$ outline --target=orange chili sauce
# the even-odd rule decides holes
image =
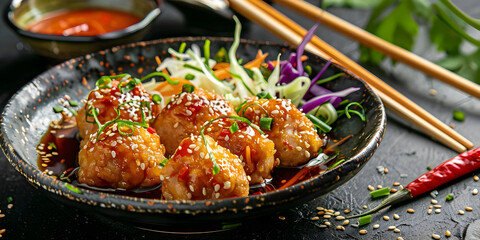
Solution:
[[[30,24],[27,28],[28,31],[44,34],[59,35],[70,36],[68,35],[85,36],[92,36],[99,35],[114,31],[120,30],[137,23],[142,19],[132,14],[116,10],[102,9],[82,9],[80,10],[64,10],[52,12],[44,15],[41,19]]]

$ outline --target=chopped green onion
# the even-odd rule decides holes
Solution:
[[[57,149],[56,144],[53,142],[49,142],[48,145],[54,149]]]
[[[182,87],[182,92],[192,93],[195,89],[196,88],[192,85],[188,84],[184,84]]]
[[[210,40],[206,39],[204,45],[204,59],[205,57],[204,61],[207,66],[209,66],[210,52]]]
[[[239,106],[235,108],[235,110],[237,113],[238,115],[239,113],[239,112],[247,102],[248,101],[243,101],[245,102],[242,102]]]
[[[134,131],[134,127],[131,125],[121,122],[119,122],[117,127],[118,131],[121,135],[128,136],[129,136],[133,135]],[[126,132],[122,131],[122,127],[128,127],[130,131],[128,132]]]
[[[362,226],[370,223],[371,221],[371,215],[365,215],[367,216],[363,216],[359,218],[358,226]]]
[[[273,122],[273,118],[267,117],[262,117],[260,120],[259,124],[261,129],[263,130],[267,130],[270,131],[272,127]]]
[[[388,187],[387,187],[373,191],[370,192],[370,194],[372,198],[376,198],[386,196],[390,194],[390,188]]]
[[[331,131],[332,127],[328,125],[324,122],[319,119],[313,115],[311,114],[306,114],[307,118],[313,123],[313,125],[319,129],[323,132],[327,133]]]
[[[453,119],[457,121],[460,121],[461,122],[465,120],[465,115],[462,111],[458,110],[454,110],[453,113]]]
[[[342,76],[346,74],[344,73],[340,73],[336,74],[332,76],[322,79],[317,81],[316,84],[319,85],[326,83],[333,80],[337,79],[337,78]]]
[[[328,166],[328,170],[332,169],[336,167],[345,161],[345,159],[342,159],[336,162],[332,165],[329,167]]]
[[[77,116],[77,112],[75,110],[69,109],[68,108],[69,112],[71,112],[73,116]]]
[[[253,124],[246,118],[238,116],[223,116],[211,120],[206,123],[202,128],[200,132],[200,136],[201,136],[208,153],[214,165],[213,172],[214,175],[218,174],[220,169],[218,165],[215,160],[215,158],[209,145],[204,133],[206,127],[215,121],[225,118],[228,118],[243,122],[252,127],[263,135],[265,134],[259,127],[254,124]]]
[[[96,86],[100,89],[112,88],[111,80],[112,80],[110,76],[101,76],[96,82]]]
[[[338,106],[342,106],[347,104],[351,101],[348,99],[344,99],[346,100],[341,101]]]
[[[222,225],[222,230],[230,229],[238,227],[242,225],[242,223],[236,223],[232,224],[228,224]]]
[[[8,198],[7,196],[7,203],[9,203],[9,204],[13,202],[13,197],[9,196]]]
[[[73,192],[80,194],[84,193],[79,189],[78,188],[71,185],[67,183],[65,183],[65,186],[70,190]]]
[[[239,130],[239,127],[236,121],[229,127],[229,129],[232,134]]]
[[[121,92],[124,93],[128,93],[133,90],[136,86],[140,84],[142,82],[138,79],[134,78],[127,82],[128,83],[124,85],[120,83],[118,86]]]
[[[427,170],[429,170],[429,171],[433,169],[431,168],[433,167],[427,166]]]
[[[140,79],[140,82],[143,82],[145,80],[155,76],[163,77],[169,84],[174,85],[178,85],[179,83],[179,81],[174,81],[170,79],[170,76],[162,72],[154,72],[147,75]]]
[[[312,69],[310,65],[306,65],[304,68],[304,71],[310,76],[312,73]]]
[[[195,75],[188,73],[190,74],[186,74],[184,78],[187,80],[194,80],[195,79]]]
[[[260,99],[273,99],[272,95],[268,92],[264,93],[261,93],[257,94],[257,97]]]
[[[199,72],[202,72],[203,74],[203,70],[202,69],[190,64],[184,64],[183,67],[188,68],[195,70]]]
[[[54,108],[53,106],[53,110],[55,113],[59,113],[63,112],[63,107],[61,106],[55,106]]]
[[[79,105],[79,103],[77,101],[71,100],[70,99],[69,104],[70,106],[75,107]]]
[[[112,79],[126,78],[125,79],[131,78],[131,75],[127,73],[123,73],[125,74],[121,74],[113,76],[108,76]]]
[[[156,94],[155,93],[152,97],[152,101],[157,105],[159,105],[161,103],[162,99],[160,95]]]
[[[166,158],[159,164],[163,167],[164,167],[169,159],[167,158]]]
[[[449,193],[446,197],[446,201],[450,201],[454,199],[454,196],[450,194]]]
[[[184,52],[186,48],[186,42],[182,42],[179,48],[178,52],[180,53],[184,53]]]

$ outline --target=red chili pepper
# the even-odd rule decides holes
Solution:
[[[189,173],[189,167],[186,165],[184,165],[180,170],[178,176],[178,178],[184,181],[186,181],[186,179]]]
[[[405,188],[409,190],[412,198],[422,194],[433,190],[438,187],[455,179],[459,177],[467,174],[479,169],[480,167],[480,148],[476,148],[467,152],[465,152],[445,162],[428,172],[424,174],[406,186]]]
[[[378,206],[368,211],[348,218],[355,218],[371,214],[376,212],[379,210],[391,205],[406,201],[433,190],[442,185],[462,176],[480,169],[480,148],[477,148],[463,153],[445,162],[426,173],[410,183],[401,190],[391,195],[380,203]]]

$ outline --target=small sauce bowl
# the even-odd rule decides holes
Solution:
[[[161,4],[161,0],[55,0],[13,0],[4,15],[7,23],[21,38],[27,44],[38,54],[44,56],[57,59],[68,59],[114,46],[141,40],[151,27],[152,23],[161,12],[159,8]],[[45,34],[33,32],[28,30],[31,24],[43,19],[44,17],[56,12],[81,10],[83,9],[100,9],[121,11],[135,16],[141,21],[122,29],[92,36],[62,35]]]

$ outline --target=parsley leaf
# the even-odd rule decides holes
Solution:
[[[370,19],[367,25],[366,30],[376,35],[381,38],[407,50],[411,50],[414,44],[415,38],[418,32],[418,24],[414,21],[412,17],[414,6],[413,0],[404,0],[400,1],[390,0],[383,0],[373,11]],[[377,64],[383,60],[385,56],[377,51],[361,46],[361,55],[360,60],[363,62],[369,62]],[[386,16],[382,18],[383,14],[394,2],[399,2]]]

